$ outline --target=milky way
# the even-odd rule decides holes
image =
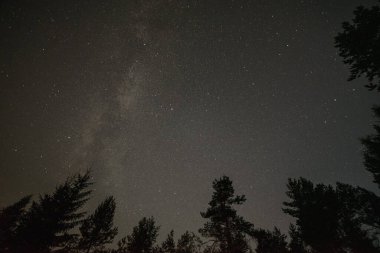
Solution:
[[[88,207],[92,207],[107,195],[114,195],[118,205],[116,219],[121,235],[128,233],[141,217],[154,215],[164,234],[173,228],[179,234],[188,229],[196,232],[203,222],[198,212],[205,210],[210,197],[212,180],[223,175],[231,176],[238,193],[246,194],[248,201],[240,210],[242,215],[259,227],[270,228],[276,225],[285,230],[291,220],[280,211],[285,195],[287,178],[303,176],[316,182],[333,183],[337,181],[359,185],[375,190],[370,177],[363,168],[359,138],[371,132],[371,105],[377,101],[376,96],[362,88],[366,80],[347,82],[348,70],[341,62],[334,47],[334,39],[343,21],[352,19],[352,9],[361,4],[372,5],[377,1],[253,1],[73,1],[9,1],[1,2],[0,75],[0,140],[0,207],[30,193],[38,194],[51,191],[69,175],[92,168],[96,191]]]

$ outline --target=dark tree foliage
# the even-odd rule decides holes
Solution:
[[[126,237],[123,237],[122,239],[118,241],[117,245],[117,249],[112,251],[112,253],[127,253],[127,241]]]
[[[144,217],[139,221],[138,225],[133,228],[132,234],[127,236],[127,248],[128,252],[133,253],[148,253],[152,252],[154,244],[158,235],[159,227],[155,225],[155,221],[153,217],[148,218]]]
[[[336,45],[340,51],[340,55],[344,58],[344,62],[350,66],[351,74],[349,81],[364,75],[370,83],[366,86],[371,90],[377,89],[380,92],[380,6],[375,6],[371,8],[365,8],[361,6],[354,11],[355,16],[352,23],[344,22],[343,27],[344,31],[338,34],[335,39]],[[344,218],[340,221],[344,230],[343,234],[345,238],[344,243],[357,252],[371,252],[373,241],[377,241],[377,245],[379,248],[380,222],[380,198],[375,194],[359,187],[354,188],[348,185],[338,184],[337,192],[341,199],[344,199]],[[380,189],[380,125],[374,125],[376,133],[361,139],[364,149],[364,164],[367,170],[373,174],[374,181]],[[375,116],[380,119],[380,107],[374,107]],[[363,226],[368,231],[363,231]]]
[[[174,239],[174,232],[175,231],[171,230],[167,237],[163,242],[161,247],[163,252],[168,253],[175,253],[176,251],[176,247]]]
[[[117,228],[112,225],[116,206],[114,197],[109,197],[98,206],[94,212],[84,219],[84,213],[80,209],[86,202],[91,191],[88,189],[90,177],[89,173],[70,178],[50,195],[43,195],[28,208],[30,196],[24,198],[12,205],[2,209],[0,213],[0,253],[51,253],[186,253],[200,253],[203,247],[203,253],[236,253],[251,252],[248,241],[249,236],[256,239],[256,253],[315,253],[340,252],[361,253],[380,253],[378,237],[380,233],[380,199],[377,195],[362,188],[339,183],[334,187],[327,185],[313,183],[305,179],[289,179],[287,194],[291,201],[284,203],[284,212],[296,218],[296,225],[291,225],[289,230],[290,240],[288,245],[285,236],[275,226],[274,231],[254,229],[252,224],[236,214],[235,206],[244,204],[245,196],[236,196],[230,179],[225,176],[213,182],[213,195],[206,212],[201,213],[202,217],[209,220],[199,232],[210,240],[203,243],[194,233],[186,232],[179,239],[176,246],[174,239],[174,231],[170,232],[160,246],[155,246],[159,228],[153,217],[141,219],[130,235],[120,240],[114,250],[108,249],[104,246],[112,242],[117,233]]]
[[[293,201],[284,203],[287,208],[283,209],[285,213],[289,214],[297,219],[297,225],[299,226],[302,238],[306,243],[319,252],[334,252],[339,235],[337,230],[338,224],[338,205],[334,189],[330,186],[318,185],[314,187],[313,183],[301,177],[299,180],[289,180],[288,185],[288,190],[287,195]]]
[[[372,234],[364,228],[373,225],[371,219],[375,217],[369,217],[367,211],[374,207],[368,202],[368,198],[374,197],[369,192],[361,188],[338,183],[335,189],[331,185],[315,184],[303,178],[299,179],[289,179],[287,196],[292,200],[289,202],[284,202],[284,212],[296,218],[297,229],[293,229],[293,233],[297,233],[298,246],[301,239],[307,247],[308,246],[318,252],[380,252],[374,245],[374,238]]]
[[[176,251],[176,247],[174,239],[174,232],[175,231],[171,230],[166,239],[162,242],[161,246],[157,245],[152,248],[152,252],[155,253],[175,253]]]
[[[192,232],[187,231],[178,239],[177,246],[177,253],[191,253],[200,252],[200,250],[202,243],[201,239],[196,235]]]
[[[361,141],[364,146],[364,164],[367,170],[373,174],[374,181],[378,186],[380,189],[380,122],[379,120],[377,125],[376,123],[374,126],[376,133],[372,135],[370,135],[362,139],[361,140]],[[374,113],[377,119],[380,120],[380,107],[378,106],[373,108]]]
[[[249,248],[246,238],[246,234],[250,236],[254,225],[246,221],[240,216],[238,216],[234,206],[243,204],[246,200],[244,195],[240,196],[235,196],[231,180],[228,177],[224,176],[218,180],[214,180],[213,185],[214,192],[206,212],[201,212],[201,216],[209,221],[205,223],[203,228],[199,230],[202,236],[212,239],[213,243],[210,247],[221,253],[234,253],[247,252]]]
[[[289,231],[290,240],[289,245],[289,251],[292,253],[305,253],[309,252],[305,249],[305,246],[300,233],[299,228],[298,228],[292,224],[290,224]]]
[[[344,63],[349,64],[351,73],[349,79],[349,80],[353,80],[363,75],[368,79],[369,83],[367,86],[370,90],[376,89],[380,91],[380,6],[375,6],[371,8],[365,8],[361,6],[354,11],[355,16],[351,23],[347,22],[343,22],[343,31],[336,36],[335,40],[335,44],[338,49],[340,54],[344,59]]]
[[[79,248],[85,252],[90,252],[98,250],[103,250],[105,245],[111,243],[117,234],[118,229],[113,225],[113,221],[116,205],[115,201],[113,197],[109,197],[101,203],[97,208],[93,214],[92,214],[84,220],[79,229],[81,234],[81,237],[79,243]]]
[[[88,172],[83,175],[77,175],[67,179],[65,183],[57,187],[52,195],[47,194],[40,197],[38,201],[34,201],[31,206],[22,219],[17,230],[17,242],[14,246],[17,252],[34,252],[39,253],[48,252],[53,248],[57,247],[64,248],[68,246],[77,235],[71,230],[79,224],[85,213],[80,211],[81,207],[85,204],[88,199],[91,192],[88,188],[90,184],[90,173]]]
[[[21,199],[15,203],[11,205],[0,210],[0,252],[8,252],[12,249],[12,244],[16,243],[15,239],[16,235],[16,232],[21,220],[25,214],[26,208],[30,201],[31,197],[30,195]]]
[[[257,242],[256,251],[256,253],[287,253],[289,252],[287,247],[286,236],[287,235],[282,234],[279,229],[275,227],[273,232],[271,231],[260,229],[253,231],[253,235]]]
[[[354,187],[350,185],[341,183],[337,183],[336,194],[338,195],[341,208],[340,209],[341,213],[340,217],[342,217],[341,222],[347,226],[359,226],[364,225],[368,230],[376,233],[380,233],[380,197],[373,193],[363,188],[359,187]],[[357,239],[360,236],[356,235]]]

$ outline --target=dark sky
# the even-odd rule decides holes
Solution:
[[[174,228],[178,235],[187,229],[195,231],[204,224],[198,212],[205,210],[211,195],[211,181],[225,174],[233,180],[237,193],[246,195],[248,200],[239,212],[258,227],[271,228],[276,225],[285,230],[290,220],[281,210],[285,195],[287,178],[303,176],[316,182],[333,183],[337,181],[358,185],[376,190],[362,164],[361,147],[358,138],[370,133],[373,121],[370,108],[378,99],[377,94],[364,89],[365,79],[347,83],[348,67],[343,64],[334,47],[334,39],[343,21],[351,19],[354,8],[359,5],[373,5],[377,1],[337,0],[234,0],[212,0],[76,1],[1,1],[0,23],[0,206],[6,205],[27,194],[50,192],[69,175],[92,167],[96,190],[89,205],[93,207],[107,195],[114,195],[118,205],[116,220],[121,235],[128,233],[141,217],[154,215],[161,227],[162,235]]]

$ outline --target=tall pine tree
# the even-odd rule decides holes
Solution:
[[[213,181],[213,185],[212,186],[214,190],[211,201],[209,202],[209,206],[205,212],[201,212],[201,216],[208,220],[199,231],[204,237],[210,238],[213,243],[210,247],[215,250],[221,253],[241,253],[246,252],[250,249],[247,240],[246,235],[252,235],[253,228],[253,224],[245,221],[243,217],[239,216],[233,206],[243,204],[246,200],[244,195],[238,196],[240,195],[235,196],[231,180],[226,175],[221,178]]]

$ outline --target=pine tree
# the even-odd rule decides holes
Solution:
[[[53,248],[65,248],[69,246],[77,235],[71,230],[79,224],[85,213],[79,210],[87,201],[91,192],[88,188],[90,184],[90,173],[88,172],[83,175],[77,175],[67,179],[65,183],[57,187],[52,195],[46,194],[40,197],[38,201],[34,201],[22,220],[17,230],[17,241],[16,252],[41,253],[48,252]]]
[[[158,234],[159,227],[155,225],[155,221],[153,217],[148,218],[144,217],[139,221],[138,225],[133,228],[132,234],[127,236],[127,248],[129,253],[151,253]]]
[[[163,242],[161,247],[163,252],[168,253],[175,253],[176,249],[176,247],[174,239],[174,232],[175,231],[171,230],[164,242]]]
[[[253,235],[257,242],[256,251],[256,253],[268,253],[266,252],[275,253],[288,253],[289,251],[287,247],[286,237],[279,229],[275,227],[273,232],[271,231],[260,229],[254,231]]]
[[[200,250],[202,243],[201,239],[198,236],[191,232],[187,231],[178,239],[177,246],[177,253],[191,253],[200,252]]]
[[[292,248],[297,248],[298,252],[303,252],[304,246],[308,247],[317,252],[345,252],[347,251],[360,253],[379,252],[375,245],[375,239],[371,231],[374,233],[380,232],[375,224],[378,224],[377,215],[373,215],[379,207],[379,198],[375,195],[359,187],[354,187],[346,184],[338,183],[335,188],[330,185],[315,184],[303,178],[298,179],[289,179],[287,195],[292,200],[283,204],[287,207],[282,209],[284,212],[296,218],[296,224],[291,231],[292,239]]]
[[[26,211],[26,206],[30,203],[31,195],[24,197],[15,203],[7,207],[3,208],[0,212],[0,252],[8,252],[12,249],[12,245],[17,243],[15,239],[17,229]]]
[[[117,233],[118,229],[113,226],[113,221],[116,205],[115,201],[113,197],[109,197],[101,203],[97,208],[94,213],[85,219],[79,229],[81,234],[81,237],[79,243],[79,249],[83,250],[86,253],[104,249],[105,244],[113,243],[112,242]]]
[[[289,248],[291,253],[307,253],[307,251],[305,248],[304,242],[303,241],[301,237],[299,229],[293,224],[290,224],[289,231],[290,240],[289,244]]]
[[[246,200],[244,195],[238,196],[234,196],[234,189],[232,185],[232,181],[226,176],[224,176],[218,180],[214,180],[213,185],[214,192],[206,212],[201,212],[201,216],[206,219],[209,219],[199,231],[202,236],[209,238],[213,241],[213,245],[210,247],[222,253],[234,253],[247,252],[249,248],[246,238],[246,235],[251,235],[252,233],[253,225],[245,220],[240,216],[238,216],[234,206],[243,204]]]
[[[302,240],[308,245],[318,252],[335,252],[342,245],[337,245],[339,241],[338,224],[339,216],[339,204],[338,199],[332,187],[320,184],[316,186],[311,182],[303,178],[296,180],[289,179],[287,195],[292,200],[289,202],[284,202],[285,208],[282,210],[286,213],[296,218],[296,225],[299,227]]]
[[[112,253],[125,253],[129,252],[127,250],[127,239],[128,238],[124,237],[122,239],[118,241],[117,245],[117,249],[112,251]]]

